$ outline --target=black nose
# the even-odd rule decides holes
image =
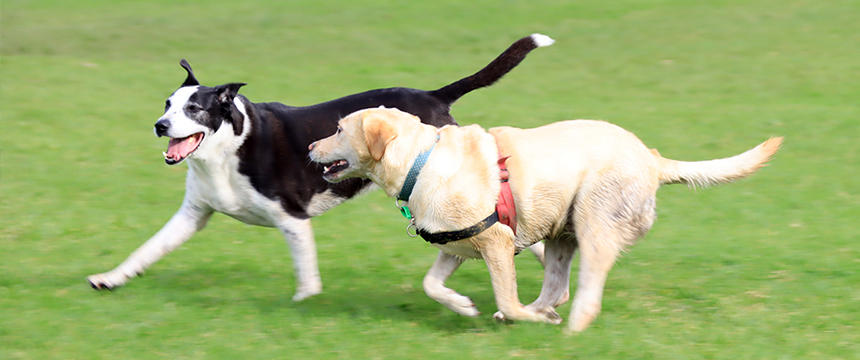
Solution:
[[[154,124],[155,128],[156,135],[161,136],[166,136],[168,130],[170,126],[170,124],[169,120],[163,119],[158,121]]]

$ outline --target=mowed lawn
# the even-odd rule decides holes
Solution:
[[[389,3],[384,1],[196,2],[33,1],[3,0],[0,8],[0,359],[282,359],[335,358],[358,359],[555,359],[560,358],[657,359],[857,359],[860,352],[860,230],[860,106],[860,4],[854,0],[644,1],[438,1]],[[437,255],[434,247],[404,234],[405,223],[390,199],[377,192],[353,200],[313,220],[325,293],[297,304],[290,300],[296,285],[288,248],[277,230],[246,225],[220,214],[203,231],[126,286],[112,292],[93,292],[84,277],[111,269],[161,227],[182,202],[186,165],[168,167],[161,157],[167,140],[154,138],[152,128],[168,95],[185,79],[178,59],[187,57],[204,85],[246,81],[242,93],[253,100],[306,105],[369,89],[393,86],[435,89],[480,69],[512,42],[536,31],[557,39],[552,47],[538,49],[497,85],[465,95],[452,109],[461,124],[532,126],[573,118],[604,119],[628,128],[667,157],[685,160],[711,159],[740,153],[771,136],[785,136],[784,146],[769,166],[747,180],[707,190],[668,185],[659,192],[658,219],[652,231],[617,262],[608,280],[601,315],[585,333],[564,337],[560,326],[527,323],[499,324],[490,319],[496,309],[485,265],[477,260],[465,263],[448,284],[474,300],[483,313],[477,318],[460,317],[424,295],[420,280]],[[526,303],[536,298],[544,274],[531,254],[517,256],[520,297]],[[558,311],[567,320],[569,302]]]

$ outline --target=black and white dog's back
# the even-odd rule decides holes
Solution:
[[[218,211],[249,224],[280,228],[292,252],[298,285],[294,300],[300,300],[320,292],[322,287],[318,269],[310,218],[319,215],[371,186],[369,181],[357,179],[334,184],[324,181],[319,166],[308,161],[308,144],[333,133],[340,118],[359,109],[382,106],[399,109],[416,115],[425,123],[440,126],[456,123],[449,112],[452,103],[471,90],[490,85],[520,63],[532,49],[552,44],[553,40],[541,34],[534,34],[516,41],[498,57],[477,73],[434,91],[405,88],[377,89],[306,107],[294,107],[276,103],[253,103],[237,93],[243,83],[230,83],[213,87],[200,85],[186,60],[179,62],[187,72],[186,81],[167,100],[164,114],[155,124],[156,135],[170,137],[164,156],[167,164],[173,165],[188,160],[185,198],[179,210],[162,229],[135,251],[121,264],[109,272],[89,276],[88,281],[95,289],[109,289],[120,286],[184,242],[204,226],[213,212]]]

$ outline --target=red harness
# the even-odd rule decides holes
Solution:
[[[510,227],[516,236],[517,217],[516,214],[516,210],[509,181],[509,172],[505,163],[510,156],[502,156],[501,146],[499,149],[500,158],[497,162],[500,170],[500,175],[501,187],[496,206],[496,210],[500,222]]]

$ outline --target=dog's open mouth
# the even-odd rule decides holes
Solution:
[[[200,132],[183,138],[171,138],[169,142],[167,150],[163,153],[165,161],[168,165],[173,165],[178,163],[185,159],[197,149],[201,143],[204,137],[204,133]]]
[[[337,160],[327,164],[322,164],[324,165],[323,170],[323,177],[326,179],[332,179],[336,178],[339,173],[349,167],[349,163],[345,160]]]

